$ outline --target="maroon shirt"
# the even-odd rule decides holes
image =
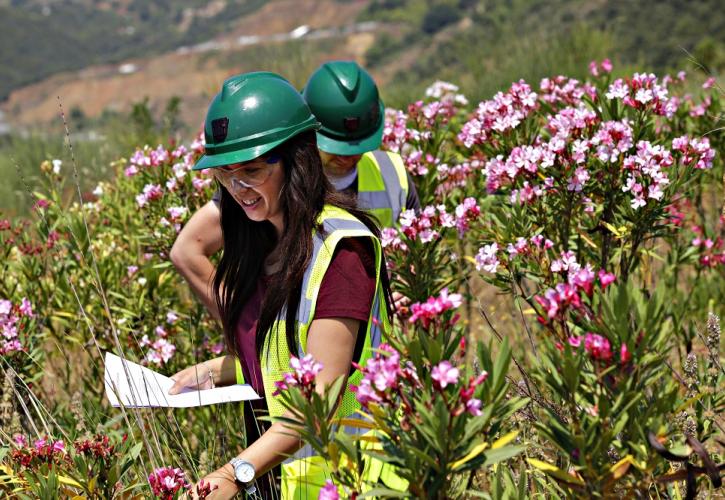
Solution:
[[[349,318],[361,321],[357,337],[354,359],[358,359],[363,344],[375,289],[375,268],[374,251],[368,239],[345,238],[337,245],[330,265],[323,278],[316,303],[314,319],[333,318]],[[256,353],[256,330],[262,302],[269,280],[266,276],[262,276],[257,283],[256,289],[245,305],[237,325],[237,344],[240,348],[241,363],[245,381],[251,385],[260,396],[264,398],[264,389],[261,373],[261,365]]]

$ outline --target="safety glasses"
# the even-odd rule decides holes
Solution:
[[[244,188],[254,188],[266,182],[272,174],[274,166],[280,162],[280,157],[276,156],[270,156],[265,158],[260,158],[232,166],[220,167],[213,170],[215,176],[224,187],[230,191],[235,191]]]

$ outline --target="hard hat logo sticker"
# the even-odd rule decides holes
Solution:
[[[354,132],[358,130],[360,123],[360,118],[358,117],[348,117],[344,118],[344,125],[345,129],[349,132]]]
[[[211,121],[212,128],[212,132],[213,138],[215,143],[219,143],[224,141],[227,135],[228,131],[228,121],[230,120],[226,117],[216,119]]]

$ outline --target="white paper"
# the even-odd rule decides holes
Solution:
[[[250,385],[234,385],[203,390],[187,388],[177,395],[169,395],[168,391],[175,384],[172,379],[140,365],[121,358],[107,351],[105,355],[105,364],[104,377],[106,396],[113,407],[118,407],[122,405],[128,407],[165,407],[184,408],[224,403],[259,399],[258,395]]]

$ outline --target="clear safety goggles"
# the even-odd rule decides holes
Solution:
[[[254,188],[266,182],[272,174],[274,166],[280,162],[280,157],[276,156],[270,156],[265,158],[258,158],[248,162],[217,168],[213,170],[214,175],[217,179],[227,190],[232,191],[244,188]]]

